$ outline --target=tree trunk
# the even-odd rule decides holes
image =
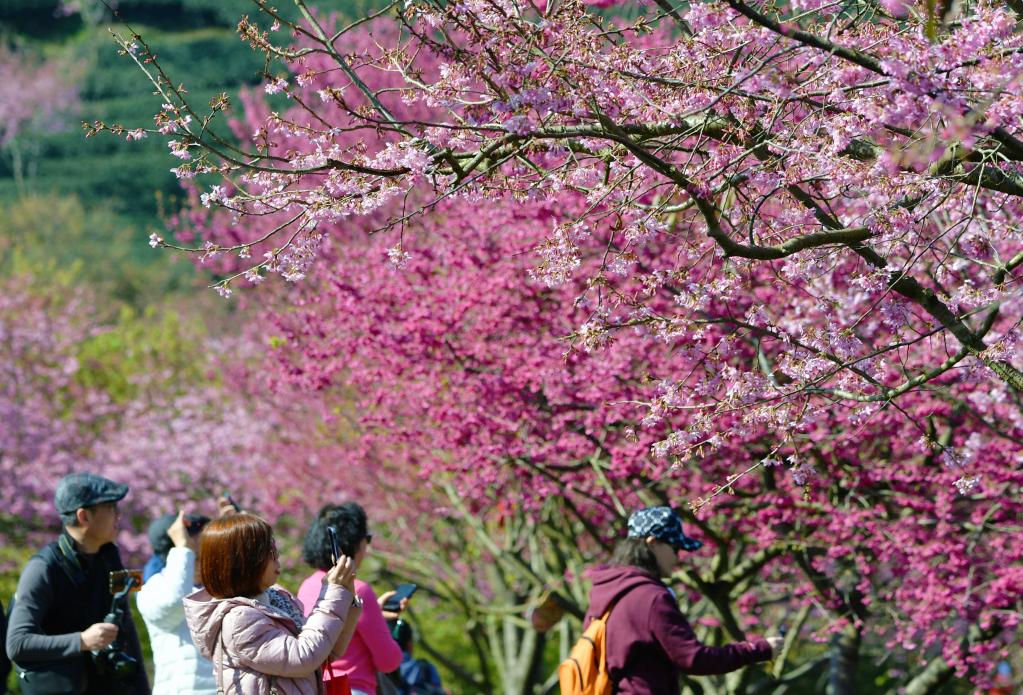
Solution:
[[[832,639],[829,680],[827,691],[828,695],[855,695],[855,679],[858,661],[858,653],[860,645],[860,631],[853,625],[849,625]]]
[[[12,162],[12,170],[15,187],[18,196],[23,198],[26,194],[24,164],[20,144],[16,137],[9,142],[8,147],[11,154]]]
[[[940,655],[932,660],[907,686],[904,691],[905,695],[930,695],[935,692],[949,681],[953,674],[953,670]]]

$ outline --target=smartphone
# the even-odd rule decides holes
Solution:
[[[403,583],[397,587],[394,594],[386,600],[382,607],[383,611],[394,612],[399,612],[401,608],[400,604],[402,600],[409,598],[417,591],[418,587],[415,583]]]
[[[240,513],[242,511],[241,507],[237,504],[231,496],[229,492],[224,491],[223,496],[234,509],[235,511]]]
[[[327,531],[330,539],[332,551],[332,564],[336,565],[341,556],[337,530],[335,526],[328,526]]]
[[[142,570],[132,570],[126,569],[124,570],[111,571],[109,574],[109,590],[111,595],[115,595],[123,592],[130,582],[130,592],[136,592],[140,590],[143,582],[143,574]]]

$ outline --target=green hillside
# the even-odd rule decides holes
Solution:
[[[15,159],[0,149],[0,207],[26,194],[76,199],[88,211],[100,211],[109,224],[95,229],[86,243],[104,246],[115,238],[127,246],[126,259],[152,275],[157,286],[149,288],[152,294],[189,288],[195,273],[188,263],[174,263],[167,253],[155,253],[148,245],[149,234],[162,228],[164,219],[180,205],[182,189],[170,169],[177,164],[158,137],[130,143],[107,134],[86,139],[80,122],[96,120],[136,127],[150,125],[160,103],[140,70],[127,58],[119,55],[109,31],[128,25],[144,36],[171,78],[186,86],[194,103],[203,104],[220,91],[235,95],[241,88],[258,84],[263,62],[234,32],[242,15],[256,13],[251,0],[117,0],[115,17],[97,0],[78,0],[79,14],[61,13],[59,0],[4,0],[0,5],[0,42],[16,49],[63,63],[78,85],[80,109],[64,119],[64,130],[54,133],[25,133],[17,142],[24,182],[20,191],[15,175]],[[323,0],[311,3],[322,12],[352,17],[379,3],[372,0]],[[130,287],[123,298],[135,304],[145,303]]]

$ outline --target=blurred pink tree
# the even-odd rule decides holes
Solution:
[[[0,295],[0,420],[0,474],[4,508],[15,518],[30,519],[52,517],[52,495],[57,480],[75,467],[96,440],[111,409],[111,402],[103,395],[81,387],[74,378],[80,366],[77,359],[77,347],[90,336],[91,329],[81,318],[87,304],[83,297],[64,298],[55,293],[34,293],[29,290],[30,278],[4,282]]]
[[[155,515],[187,505],[211,513],[214,497],[229,489],[243,504],[273,519],[285,512],[307,512],[301,485],[283,469],[275,476],[276,454],[289,443],[289,432],[278,432],[284,413],[241,388],[231,375],[245,372],[245,355],[253,352],[244,342],[200,341],[190,355],[168,354],[185,343],[146,345],[136,331],[129,334],[139,342],[100,341],[120,327],[105,325],[97,318],[95,300],[84,287],[46,285],[24,275],[2,281],[0,296],[0,500],[5,510],[2,531],[5,537],[32,544],[48,537],[58,525],[51,498],[59,478],[72,471],[91,470],[130,484],[132,490],[124,505],[127,523],[119,543],[134,561],[149,551],[144,528]],[[199,377],[181,371],[180,362],[200,364]],[[302,439],[300,420],[294,421],[292,437]],[[129,384],[112,383],[108,370]]]
[[[13,171],[19,190],[24,191],[24,160],[20,138],[30,132],[44,132],[61,128],[64,124],[63,117],[75,109],[77,102],[77,92],[68,68],[53,61],[45,62],[35,59],[26,53],[13,51],[0,45],[0,150],[7,150],[12,157]]]

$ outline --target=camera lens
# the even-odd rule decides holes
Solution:
[[[188,534],[194,536],[199,534],[207,523],[209,523],[210,518],[206,516],[197,514],[186,514],[185,519],[187,523],[187,528]]]

